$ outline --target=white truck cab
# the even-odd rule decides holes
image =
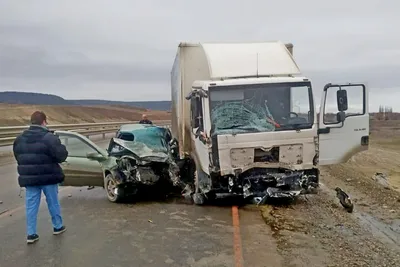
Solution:
[[[241,195],[245,198],[251,197],[259,203],[269,197],[292,197],[318,186],[319,176],[318,166],[345,162],[357,152],[368,149],[369,129],[368,96],[367,88],[362,84],[352,84],[340,85],[328,84],[322,89],[321,109],[317,110],[311,80],[301,75],[300,71],[292,56],[293,46],[279,42],[266,42],[262,43],[234,43],[180,44],[171,74],[172,110],[172,133],[179,145],[180,159],[184,162],[182,170],[189,170],[184,175],[194,181],[189,193],[197,204],[202,204],[209,198],[228,195]]]

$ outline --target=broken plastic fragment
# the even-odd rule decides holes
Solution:
[[[268,197],[275,198],[292,198],[299,195],[301,191],[299,190],[293,191],[289,191],[283,190],[279,188],[268,187],[267,192]]]
[[[335,189],[337,195],[336,195],[340,202],[343,207],[350,213],[353,211],[354,207],[354,205],[351,200],[347,193],[344,192],[341,188],[337,187]]]

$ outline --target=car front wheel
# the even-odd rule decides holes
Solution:
[[[112,174],[107,174],[105,178],[105,188],[108,200],[115,203],[119,202],[123,199],[123,195],[121,195],[122,191],[123,190],[118,190],[116,181],[115,180]]]

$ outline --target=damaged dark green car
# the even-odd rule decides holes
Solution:
[[[129,196],[135,195],[144,188],[157,186],[161,188],[165,188],[174,187],[182,190],[186,186],[180,179],[180,170],[175,160],[177,158],[176,141],[171,138],[171,134],[168,128],[154,125],[134,124],[122,125],[115,137],[111,139],[107,149],[103,149],[87,138],[78,133],[66,131],[57,131],[54,133],[59,136],[61,141],[66,147],[69,153],[67,160],[61,165],[65,174],[65,180],[62,186],[100,186],[105,188],[108,199],[112,202],[118,202]]]

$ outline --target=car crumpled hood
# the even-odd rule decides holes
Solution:
[[[155,146],[151,147],[141,142],[133,141],[127,141],[113,137],[113,141],[117,144],[121,146],[133,154],[133,157],[142,161],[157,162],[169,162],[172,160],[168,152],[168,149],[162,144]],[[124,156],[129,156],[128,154]]]

